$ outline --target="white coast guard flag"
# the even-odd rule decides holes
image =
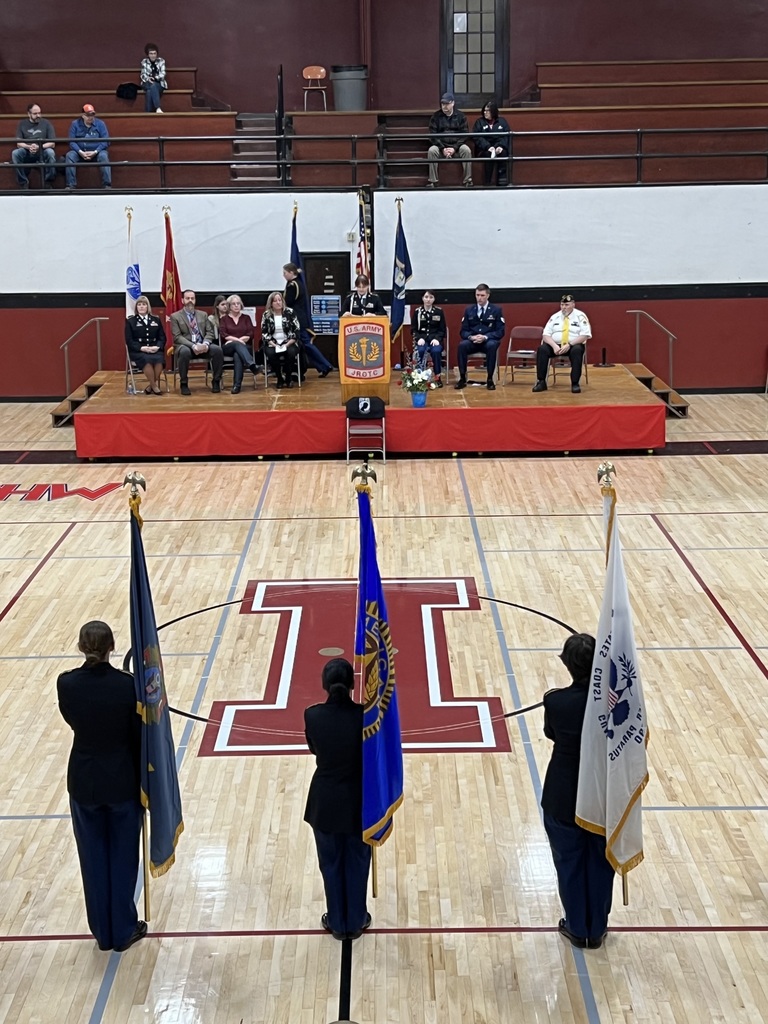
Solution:
[[[132,231],[132,216],[128,215],[128,239],[125,283],[126,295],[126,318],[133,315],[136,300],[141,294],[141,285],[139,264],[134,254]]]
[[[583,725],[575,822],[586,829],[606,836],[606,857],[618,873],[625,874],[643,860],[641,793],[648,781],[646,747],[649,736],[619,531],[615,491],[611,488],[604,496],[604,521],[608,554],[604,597],[599,621],[589,694]]]

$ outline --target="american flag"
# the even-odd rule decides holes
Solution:
[[[368,247],[367,232],[365,220],[365,206],[362,193],[358,193],[359,214],[358,237],[358,246],[356,254],[355,271],[356,276],[363,274],[370,279],[370,264]]]

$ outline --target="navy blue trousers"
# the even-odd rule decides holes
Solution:
[[[615,871],[605,856],[606,843],[605,837],[588,831],[572,822],[563,821],[545,813],[543,818],[551,849],[558,880],[559,893],[564,910],[566,927],[577,937],[589,939],[600,939],[606,932],[612,901],[612,893]]]
[[[457,359],[460,377],[465,378],[467,374],[468,356],[481,353],[485,354],[487,361],[487,373],[488,379],[492,378],[496,369],[497,355],[500,341],[495,339],[487,339],[483,342],[476,343],[469,340],[462,340],[458,346]]]
[[[300,337],[303,347],[304,354],[309,365],[317,370],[318,373],[333,369],[332,365],[319,349],[313,342],[310,333],[306,330],[300,330]]]
[[[361,839],[359,835],[328,833],[314,829],[319,864],[325,888],[328,921],[331,931],[343,934],[351,934],[363,928],[367,914],[366,895],[371,856],[371,847]]]
[[[125,945],[137,927],[138,917],[134,896],[139,867],[139,852],[143,810],[141,804],[135,800],[109,805],[92,806],[80,804],[70,797],[72,821],[78,852],[85,897],[88,925],[102,950],[114,949]]]

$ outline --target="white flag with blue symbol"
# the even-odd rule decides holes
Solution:
[[[625,874],[643,860],[641,793],[648,781],[646,749],[649,735],[620,538],[615,491],[611,488],[604,492],[604,518],[608,550],[605,589],[598,627],[589,693],[582,731],[576,815],[576,821],[580,826],[606,837],[606,857],[618,873]]]
[[[125,282],[126,300],[126,317],[133,316],[136,299],[142,294],[139,263],[134,254],[132,231],[132,215],[129,211],[127,219],[128,223],[128,240]]]

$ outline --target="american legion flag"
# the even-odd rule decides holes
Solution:
[[[576,814],[576,822],[584,828],[606,836],[606,857],[617,872],[624,875],[641,862],[643,857],[641,794],[648,781],[646,750],[649,734],[620,538],[615,489],[606,486],[603,491],[607,560],[605,591],[599,620],[589,693],[582,731]]]
[[[141,531],[142,522],[138,509],[139,499],[131,499],[131,562],[130,613],[132,661],[138,711],[142,718],[141,779],[141,799],[150,816],[150,871],[155,878],[163,874],[174,864],[176,844],[184,828],[173,737],[171,727],[161,654]]]
[[[362,665],[364,714],[363,721],[363,839],[372,846],[382,845],[392,832],[394,813],[403,801],[403,764],[400,725],[395,680],[395,667],[386,606],[377,560],[376,543],[368,487],[362,483],[357,492],[360,527],[359,589],[355,647],[356,662]]]

